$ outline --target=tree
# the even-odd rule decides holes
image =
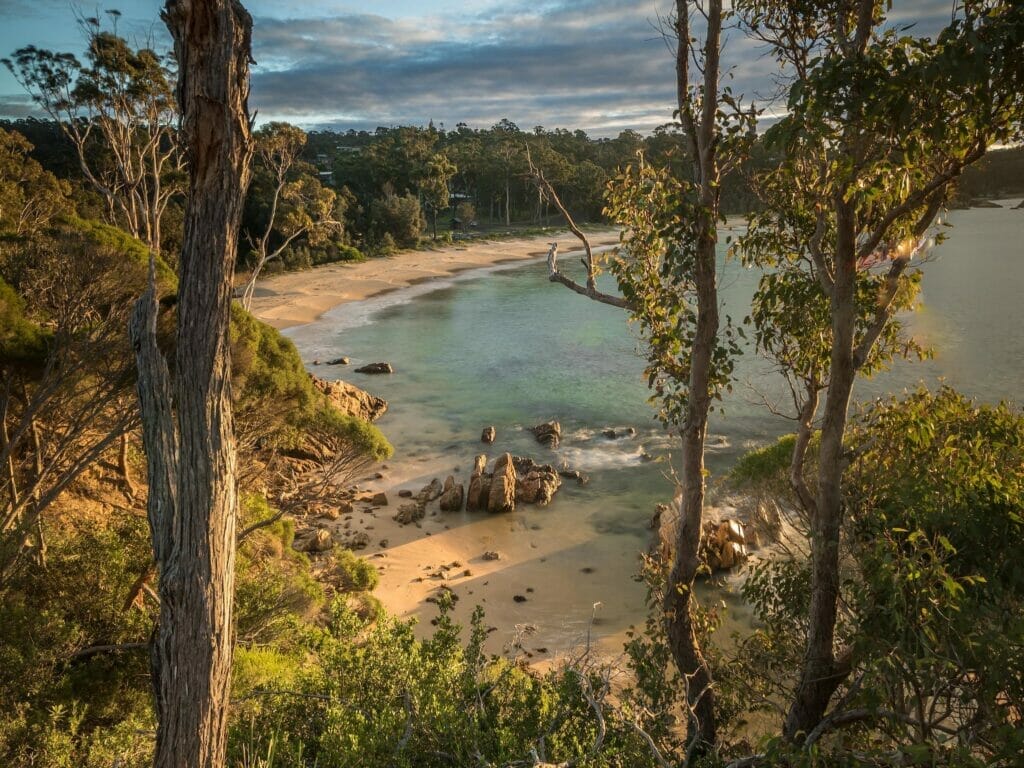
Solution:
[[[237,499],[230,371],[229,331],[232,274],[253,148],[248,105],[252,18],[237,0],[168,0],[162,15],[171,34],[181,74],[178,96],[182,119],[182,139],[189,159],[189,181],[177,307],[176,374],[172,383],[156,337],[158,302],[152,264],[150,287],[136,305],[130,329],[138,367],[138,388],[149,481],[148,515],[159,576],[160,615],[152,650],[152,668],[158,724],[155,763],[158,768],[219,768],[225,761],[233,643],[233,600]]]
[[[882,5],[874,0],[801,5],[754,1],[740,7],[753,33],[770,44],[775,55],[794,75],[788,114],[776,128],[787,154],[778,172],[791,192],[773,203],[786,212],[776,218],[779,231],[795,235],[810,259],[806,269],[828,298],[831,335],[815,494],[811,511],[811,596],[805,657],[797,690],[786,719],[785,736],[800,741],[824,720],[831,698],[852,667],[852,649],[835,650],[840,581],[839,553],[843,516],[843,478],[847,462],[844,443],[848,408],[856,377],[868,366],[880,338],[886,335],[908,278],[908,266],[924,245],[926,232],[964,169],[983,156],[992,143],[1012,139],[1021,122],[1022,47],[1024,28],[1020,4],[1000,2],[967,2],[950,25],[934,40],[908,37],[898,29],[884,29]],[[868,323],[857,323],[864,280],[874,280],[874,306]],[[874,277],[867,277],[868,265],[875,265]]]
[[[308,173],[300,174],[299,156],[306,142],[306,135],[300,128],[284,123],[269,123],[256,133],[256,153],[263,171],[270,177],[271,190],[269,208],[262,234],[258,237],[246,232],[255,256],[255,262],[243,291],[242,303],[246,310],[250,307],[257,280],[265,265],[277,258],[299,238],[305,236],[314,242],[326,239],[341,232],[342,225],[337,216],[338,197],[335,192],[322,186],[317,178]],[[271,239],[275,232],[279,235],[273,248]]]
[[[182,162],[174,126],[177,117],[173,99],[174,74],[169,61],[150,48],[133,49],[116,31],[117,12],[109,12],[115,23],[112,31],[105,30],[96,17],[80,19],[87,45],[85,66],[71,53],[58,53],[30,46],[18,50],[4,64],[49,117],[56,121],[75,149],[82,174],[93,189],[103,197],[108,222],[121,227],[159,253],[161,240],[161,220],[171,199],[181,192]]]
[[[60,181],[29,156],[33,146],[19,133],[0,130],[0,230],[18,237],[35,234],[68,207],[67,198],[70,193],[69,184]]]
[[[670,167],[655,168],[641,160],[637,167],[629,167],[610,185],[606,200],[608,214],[624,227],[622,252],[612,267],[624,297],[602,295],[596,288],[596,271],[591,248],[540,171],[533,169],[534,180],[570,223],[586,250],[587,286],[581,286],[552,268],[550,278],[599,302],[627,307],[642,329],[648,346],[648,379],[660,402],[663,421],[680,431],[681,445],[680,487],[677,493],[679,511],[671,565],[664,588],[662,606],[668,644],[687,693],[689,755],[703,754],[714,748],[717,738],[715,692],[710,668],[702,652],[694,618],[693,584],[699,569],[705,487],[704,447],[711,404],[728,384],[732,369],[731,357],[738,351],[730,324],[721,329],[716,272],[717,225],[721,217],[721,176],[745,153],[755,112],[744,110],[728,88],[719,88],[722,26],[728,16],[720,0],[712,0],[705,14],[707,25],[702,46],[690,35],[694,4],[677,0],[672,28],[676,43],[677,111],[689,179]],[[691,80],[691,58],[697,62],[696,85]]]
[[[430,213],[433,239],[437,240],[437,217],[439,211],[449,206],[450,197],[449,184],[457,169],[445,154],[436,154],[428,161],[420,185],[420,193],[427,209]]]

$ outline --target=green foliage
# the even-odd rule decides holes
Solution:
[[[698,200],[696,186],[676,176],[670,168],[643,164],[630,166],[608,186],[607,213],[624,228],[622,254],[611,266],[623,295],[630,302],[632,319],[639,324],[648,348],[647,378],[660,407],[660,416],[665,423],[678,425],[684,423],[689,393],[690,369],[697,320],[695,291],[700,247],[706,244],[701,226],[716,214]],[[729,389],[735,358],[739,353],[738,337],[743,329],[734,329],[727,317],[715,339],[709,374],[709,396],[718,399]]]
[[[42,328],[26,318],[23,299],[0,276],[0,363],[13,362],[41,362],[47,354],[49,334]]]
[[[1019,650],[1024,646],[1024,572],[1014,546],[1024,533],[1024,416],[1008,406],[980,406],[947,387],[933,393],[923,389],[875,404],[855,426],[848,442],[853,460],[845,483],[844,571],[841,601],[845,610],[839,633],[853,666],[842,707],[876,713],[864,718],[867,727],[823,748],[828,755],[851,747],[881,754],[894,749],[926,758],[929,765],[1014,765],[1023,743],[1018,718],[1024,698],[1024,671]],[[800,662],[807,619],[809,567],[802,557],[776,557],[753,568],[743,593],[754,606],[762,626],[741,649],[751,679],[773,697],[787,697],[790,673]]]
[[[371,202],[370,214],[373,224],[373,238],[383,241],[386,237],[391,238],[396,246],[402,248],[412,248],[416,246],[425,227],[425,222],[419,200],[412,194],[398,195],[386,189],[384,196]]]
[[[728,473],[728,480],[739,487],[756,486],[771,486],[778,487],[780,483],[785,486],[796,435],[788,434],[781,437],[769,445],[749,451],[740,457]]]
[[[434,634],[422,642],[415,640],[411,624],[387,618],[370,625],[341,602],[335,605],[327,632],[311,639],[318,663],[306,665],[296,677],[284,670],[287,687],[273,680],[243,703],[230,741],[233,755],[273,755],[273,765],[298,768],[309,764],[367,766],[444,766],[529,760],[531,747],[546,752],[547,759],[557,761],[587,756],[597,734],[593,711],[583,692],[599,687],[600,670],[555,669],[543,674],[531,672],[507,660],[486,657],[482,649],[487,633],[480,608],[474,613],[466,640],[449,616],[450,605],[442,599]],[[652,765],[650,754],[628,724],[608,709],[605,749],[584,763],[592,766]]]
[[[316,429],[347,442],[360,452],[375,459],[382,459],[391,456],[392,448],[380,431],[372,425],[340,412],[329,403],[324,395],[315,389],[293,343],[274,328],[260,321],[236,304],[232,306],[231,340],[233,385],[236,395],[236,410],[242,419],[260,420],[263,425],[271,415],[271,430],[261,428],[262,442],[266,447],[297,448],[307,430]]]

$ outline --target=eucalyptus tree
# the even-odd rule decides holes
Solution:
[[[152,647],[152,673],[157,721],[155,764],[158,768],[219,768],[225,764],[234,638],[233,615],[237,504],[235,440],[233,427],[229,329],[233,272],[241,218],[253,150],[248,105],[252,18],[237,0],[167,0],[162,16],[171,34],[181,74],[177,95],[182,116],[182,141],[189,159],[189,179],[178,295],[175,375],[172,382],[157,340],[157,293],[151,260],[151,285],[136,304],[131,324],[149,482],[147,510],[159,578],[160,616]]]
[[[714,403],[730,385],[734,356],[739,352],[735,328],[720,316],[717,271],[722,176],[744,157],[751,143],[756,111],[742,107],[740,98],[719,84],[725,73],[721,60],[723,31],[732,15],[719,0],[704,4],[677,0],[671,29],[676,41],[677,118],[679,131],[675,156],[687,170],[647,164],[642,157],[610,183],[606,198],[608,215],[624,228],[620,253],[611,266],[623,296],[604,295],[595,285],[598,269],[587,238],[568,220],[585,247],[586,285],[581,285],[552,265],[550,279],[594,300],[627,309],[642,330],[647,347],[647,378],[660,404],[660,416],[666,425],[678,431],[681,439],[677,519],[672,561],[663,590],[662,608],[669,647],[686,691],[688,708],[688,755],[705,754],[717,741],[716,697],[711,670],[700,646],[692,589],[699,569],[706,480],[704,458],[708,419]],[[564,215],[568,213],[542,172],[534,167],[532,177]],[[695,39],[695,19],[702,19],[703,43]]]
[[[117,11],[108,12],[114,20],[113,29],[105,29],[96,16],[79,19],[87,43],[84,63],[70,53],[56,52],[31,46],[21,48],[3,62],[40,108],[57,123],[74,148],[81,171],[87,183],[102,197],[108,222],[125,229],[155,251],[160,250],[162,218],[170,201],[183,190],[183,157],[179,150],[175,126],[177,119],[173,90],[176,76],[171,58],[148,47],[135,48],[117,33]]]
[[[437,240],[437,218],[440,211],[449,206],[450,200],[449,184],[457,171],[456,167],[444,153],[439,153],[434,155],[426,162],[419,185],[420,196],[431,218],[432,233],[433,239]]]
[[[245,234],[253,252],[254,264],[243,290],[242,305],[249,310],[258,277],[268,263],[278,258],[299,238],[305,237],[315,244],[341,234],[343,227],[338,210],[338,194],[321,184],[319,179],[303,168],[300,156],[308,138],[302,129],[286,123],[273,122],[261,127],[255,136],[258,165],[256,173],[267,176],[270,188],[268,208],[264,217],[262,232]]]
[[[839,552],[843,514],[843,475],[848,461],[844,444],[848,409],[856,378],[884,358],[894,338],[894,316],[913,291],[912,265],[926,243],[928,231],[963,170],[984,155],[991,144],[1019,137],[1022,112],[1024,9],[1012,2],[968,2],[959,6],[951,23],[934,38],[915,38],[885,20],[888,4],[872,0],[824,0],[795,4],[770,0],[753,0],[737,4],[752,34],[764,40],[793,77],[786,117],[772,130],[786,154],[778,169],[768,176],[770,210],[754,222],[757,237],[777,237],[780,261],[804,271],[800,291],[809,292],[808,278],[819,284],[820,298],[807,303],[806,325],[827,335],[828,363],[819,357],[817,379],[825,388],[815,492],[802,494],[811,517],[811,589],[805,657],[783,732],[790,740],[801,740],[824,720],[831,698],[855,663],[853,648],[835,648],[840,581]],[[796,294],[780,298],[797,302]]]

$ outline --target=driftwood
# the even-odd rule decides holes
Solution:
[[[550,281],[560,283],[571,290],[598,302],[623,309],[629,309],[631,304],[621,297],[601,292],[597,289],[596,282],[598,271],[592,246],[586,235],[577,225],[541,169],[537,168],[533,162],[527,144],[526,153],[530,170],[530,176],[542,195],[557,208],[565,219],[570,230],[582,243],[585,255],[581,261],[586,271],[586,284],[582,285],[558,270],[557,265],[557,244],[553,244],[548,261]]]

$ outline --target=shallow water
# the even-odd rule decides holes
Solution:
[[[672,496],[670,473],[673,439],[655,419],[642,373],[644,366],[637,337],[621,310],[592,302],[546,280],[546,265],[540,261],[479,270],[334,309],[315,323],[287,330],[306,360],[348,355],[353,365],[387,359],[397,371],[391,376],[364,377],[348,368],[310,367],[317,375],[343,377],[387,399],[392,406],[378,424],[396,447],[392,469],[408,480],[446,475],[457,467],[466,477],[477,452],[527,454],[543,462],[566,462],[592,476],[585,488],[568,482],[548,509],[527,509],[511,518],[458,514],[450,522],[483,528],[497,549],[513,538],[531,537],[542,559],[529,575],[541,580],[525,614],[567,643],[586,630],[595,602],[601,601],[599,632],[615,634],[643,617],[643,589],[631,579],[650,534],[647,527],[655,504]],[[855,396],[861,400],[942,379],[980,400],[1019,399],[1024,363],[1024,211],[1006,208],[953,211],[951,236],[923,267],[922,310],[909,320],[916,336],[937,350],[934,361],[900,365],[872,381],[860,383]],[[738,362],[736,388],[712,418],[707,462],[713,474],[721,474],[744,452],[785,432],[790,424],[766,411],[759,394],[780,397],[782,388],[765,363],[749,355]],[[725,312],[743,318],[757,275],[725,258],[723,245],[719,270]],[[551,418],[562,422],[563,445],[553,452],[537,444],[526,428]],[[605,428],[636,427],[637,437],[611,441],[600,434]],[[499,440],[492,446],[482,446],[478,436],[485,425],[496,425]],[[663,458],[657,462],[644,462],[644,452]],[[581,577],[582,567],[594,567],[595,573]],[[741,623],[743,608],[731,601]]]

